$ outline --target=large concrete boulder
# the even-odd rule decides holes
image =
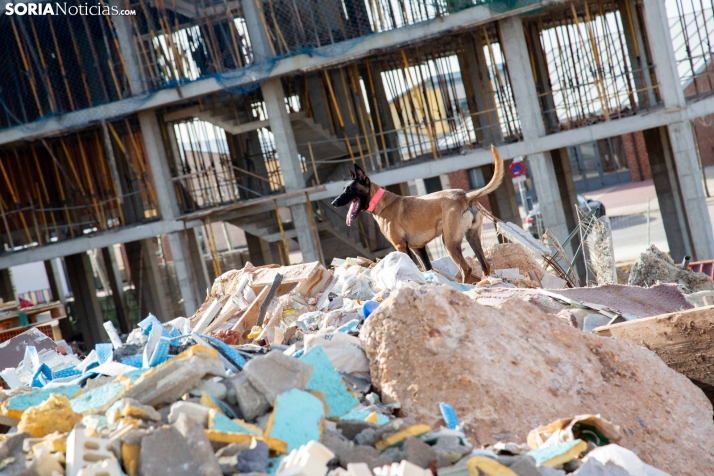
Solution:
[[[689,269],[682,269],[665,253],[658,249],[655,245],[651,245],[646,251],[641,254],[638,260],[636,260],[631,269],[628,281],[628,285],[642,286],[646,287],[655,285],[657,282],[668,283],[676,283],[682,285],[686,293],[690,293],[708,290],[714,290],[714,280],[705,274],[693,272]]]
[[[684,376],[669,368],[653,353],[630,342],[596,336],[578,331],[534,306],[517,300],[508,301],[497,308],[480,305],[447,286],[422,286],[417,288],[404,288],[394,293],[370,316],[361,332],[363,346],[370,360],[371,377],[386,402],[401,402],[403,415],[434,426],[440,424],[439,401],[452,404],[472,442],[477,445],[506,441],[525,442],[529,430],[559,418],[583,414],[599,414],[621,427],[623,436],[619,444],[635,452],[645,462],[675,475],[711,475],[714,467],[714,424],[712,420],[712,406],[703,393]]]

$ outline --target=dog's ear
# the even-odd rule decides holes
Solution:
[[[355,164],[354,166],[357,180],[361,181],[362,182],[369,183],[369,179],[366,174],[361,168],[359,165]]]
[[[348,167],[348,171],[352,180],[354,180],[356,177],[356,175],[354,171]]]

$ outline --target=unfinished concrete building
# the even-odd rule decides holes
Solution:
[[[195,312],[214,276],[248,259],[255,265],[286,262],[298,248],[306,262],[358,255],[376,258],[392,250],[366,213],[348,229],[344,211],[328,205],[344,186],[348,166],[358,162],[377,183],[398,194],[409,194],[409,180],[424,179],[427,186],[447,174],[475,187],[493,174],[490,144],[496,144],[506,160],[524,156],[545,224],[562,240],[576,226],[574,167],[582,144],[631,137],[615,147],[633,148],[635,133],[644,140],[647,170],[655,184],[672,258],[714,259],[714,242],[692,121],[714,113],[714,75],[712,71],[714,20],[712,0],[579,0],[573,2],[524,0],[109,0],[108,5],[134,14],[78,16],[3,15],[0,19],[0,42],[5,53],[0,92],[0,298],[14,298],[10,266],[44,261],[55,293],[59,276],[65,271],[74,296],[74,311],[86,343],[104,339],[93,269],[100,267],[122,331],[131,330],[122,281],[130,281],[138,314],[153,313],[163,320]],[[491,211],[505,221],[521,223],[514,185],[508,177],[502,187],[488,198]],[[228,226],[243,230],[247,252],[235,259],[219,251],[232,248]],[[615,173],[628,166],[612,162]]]

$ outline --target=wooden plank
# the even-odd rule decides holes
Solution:
[[[686,376],[701,387],[714,386],[714,306],[708,306],[620,323],[596,328],[593,332],[597,335],[629,340],[656,353],[668,366]]]
[[[271,288],[265,285],[256,298],[246,310],[239,320],[232,328],[232,330],[243,332],[251,329],[256,324],[260,308],[261,305],[266,298],[270,289]]]
[[[262,270],[251,275],[251,281],[250,286],[257,290],[272,284],[276,273],[280,273],[283,277],[281,286],[278,293],[279,296],[290,290],[294,290],[305,298],[312,297],[324,287],[330,279],[332,275],[321,263],[315,262]]]

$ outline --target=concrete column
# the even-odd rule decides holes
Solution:
[[[111,247],[105,247],[101,249],[104,266],[107,272],[107,277],[112,294],[112,298],[121,332],[127,334],[132,331],[132,325],[130,321],[124,293],[123,283],[119,271],[113,246]]]
[[[396,184],[390,185],[385,187],[386,190],[392,193],[402,196],[411,196],[409,186],[407,182],[402,182]]]
[[[522,23],[520,17],[510,17],[499,22],[503,48],[507,63],[508,72],[520,120],[524,140],[534,139],[545,135],[545,130],[529,56]],[[562,201],[558,187],[558,182],[550,153],[539,153],[528,156],[528,162],[538,197],[544,226],[551,228],[559,240],[564,240],[569,233]]]
[[[198,237],[199,228],[194,228],[193,230],[189,230],[187,238],[188,246],[188,252],[191,258],[192,264],[192,268],[194,272],[195,284],[198,293],[197,295],[199,306],[204,300],[208,290],[212,285],[208,272],[202,249],[199,242]]]
[[[374,88],[373,95],[370,99],[370,111],[373,123],[375,127],[375,132],[379,134],[381,125],[381,131],[383,135],[377,138],[378,147],[382,152],[383,159],[388,166],[400,163],[399,142],[396,132],[387,132],[390,131],[395,131],[395,126],[394,121],[384,85],[381,75],[382,67],[375,62],[370,63],[371,79],[371,84]],[[367,87],[367,91],[371,94],[371,88]],[[384,153],[385,147],[388,152]],[[364,76],[367,76],[366,70]]]
[[[119,15],[110,16],[112,22],[123,58],[123,63],[126,67],[132,90],[132,95],[136,95],[145,92],[147,88],[142,79],[141,70],[141,66],[134,44],[133,32],[128,17]],[[125,6],[124,2],[120,0],[109,0],[110,6],[123,10]]]
[[[12,301],[16,299],[15,291],[13,283],[10,269],[2,269],[0,272],[0,299],[5,302]]]
[[[192,268],[193,263],[189,256],[189,243],[186,234],[180,232],[168,233],[168,237],[179,288],[183,301],[184,312],[186,317],[191,317],[195,312],[200,304],[197,296],[198,290],[194,285],[195,279],[193,279],[194,274]],[[179,253],[175,252],[179,249]]]
[[[521,226],[522,222],[516,198],[516,194],[513,182],[509,173],[506,173],[501,186],[496,189],[495,191],[488,195],[489,204],[492,212],[495,216],[506,222],[511,222]],[[492,178],[494,173],[494,165],[482,166],[484,180],[487,184]],[[510,163],[510,161],[506,163],[506,168]]]
[[[307,88],[313,120],[327,131],[332,131],[334,125],[328,112],[329,108],[327,101],[326,92],[322,83],[322,76],[321,72],[314,72],[307,75],[306,79],[307,83]]]
[[[135,289],[137,302],[139,303],[139,316],[141,320],[152,312],[162,323],[177,317],[172,315],[169,297],[160,272],[156,258],[155,245],[152,238],[125,243],[125,248],[131,273],[131,278]]]
[[[172,220],[180,215],[178,202],[171,178],[168,155],[162,141],[161,127],[153,110],[139,114],[141,128],[154,181],[154,187],[159,205],[161,215],[164,220]],[[190,278],[190,258],[186,255],[188,248],[185,238],[180,232],[175,232],[168,235],[180,291],[184,304],[184,312],[191,317],[197,308],[197,299]],[[166,319],[173,318],[167,315]]]
[[[651,162],[659,160],[660,167],[663,161],[652,157],[649,153],[649,147],[662,148],[660,155],[666,159],[668,153],[672,154],[672,164],[667,166],[667,172],[675,175],[670,175],[670,187],[658,189],[658,198],[664,218],[664,207],[675,207],[680,213],[680,236],[672,236],[670,247],[674,259],[679,259],[673,254],[685,251],[695,259],[701,260],[714,258],[714,236],[705,198],[702,173],[697,156],[695,139],[689,120],[668,125],[667,132],[668,145],[662,136],[655,146],[646,140]],[[677,67],[665,5],[660,0],[644,0],[644,18],[659,87],[659,93],[666,109],[675,109],[687,106]],[[653,179],[663,185],[665,178],[657,180],[653,164]],[[664,200],[674,200],[674,204],[664,205]],[[663,190],[664,195],[660,198],[659,190]],[[668,243],[670,240],[670,232],[668,232]],[[676,234],[674,228],[671,233]]]
[[[658,90],[666,109],[681,107],[686,105],[683,89],[680,82],[666,9],[665,2],[658,0],[644,0],[644,19],[656,75],[659,86]]]
[[[280,263],[280,257],[277,242],[269,243],[259,237],[246,232],[245,234],[249,253],[250,262],[255,266],[260,266],[270,264]]]
[[[540,99],[540,103],[546,123],[548,131],[559,131],[559,123],[552,94],[552,87],[549,78],[549,74],[546,56],[541,44],[539,32],[539,25],[535,22],[527,22],[527,33],[530,38],[533,51],[532,61],[536,72],[536,76],[535,80],[539,91],[544,94]]]
[[[652,87],[652,77],[648,68],[649,64],[645,44],[645,38],[641,26],[639,13],[636,4],[636,0],[618,0],[617,3],[624,27],[623,31],[627,47],[627,51],[633,73],[635,88],[639,91],[637,100],[639,108],[649,109],[657,103],[654,89]]]
[[[459,65],[462,75],[471,117],[476,134],[477,141],[488,144],[503,142],[499,117],[495,107],[495,100],[489,78],[489,72],[482,46],[476,38],[469,38],[462,43],[463,52],[458,55]],[[489,111],[475,116],[475,113]]]
[[[61,258],[56,258],[44,262],[45,269],[48,280],[53,301],[59,301],[65,304],[66,300],[66,288],[62,276],[63,271]]]
[[[70,284],[74,298],[74,303],[86,348],[91,349],[97,343],[109,341],[103,328],[103,322],[100,305],[97,297],[93,271],[89,257],[85,251],[74,255],[64,257]]]
[[[286,191],[294,191],[304,189],[305,184],[298,156],[298,152],[293,130],[287,111],[284,92],[280,78],[273,78],[264,82],[260,88],[265,102],[271,129],[274,136],[279,161]],[[291,206],[291,212],[304,262],[318,261],[320,254],[319,250],[320,242],[316,241],[310,217],[304,204]],[[272,53],[255,4],[252,0],[243,0],[242,5],[254,52],[259,57],[271,57]]]

